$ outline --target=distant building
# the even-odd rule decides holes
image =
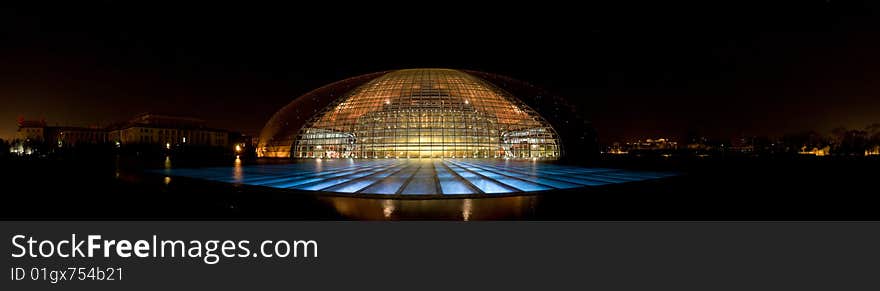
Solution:
[[[637,155],[655,153],[667,155],[678,149],[678,142],[668,138],[657,138],[655,139],[650,139],[638,140],[634,142],[614,142],[611,146],[607,147],[605,153],[615,155]]]
[[[678,143],[668,138],[658,138],[656,139],[652,139],[638,140],[635,142],[627,142],[621,146],[626,151],[645,151],[668,150],[674,150],[678,149]]]
[[[865,150],[865,156],[876,156],[880,155],[880,145],[876,145],[874,146],[869,148]]]
[[[19,119],[18,122],[17,138],[23,141],[45,141],[45,131],[46,125],[45,121],[36,121]]]
[[[830,150],[830,146],[820,147],[822,148],[816,147],[810,148],[804,145],[798,153],[802,155],[828,156],[831,152]]]
[[[46,144],[50,146],[61,147],[72,147],[80,145],[91,145],[104,144],[108,142],[108,132],[105,128],[90,127],[54,126],[56,127],[45,127]]]
[[[624,145],[619,142],[614,142],[612,145],[607,148],[606,153],[618,155],[624,155],[629,153],[629,148],[624,146]]]
[[[233,141],[238,142],[240,134],[232,133],[226,130],[211,128],[207,127],[205,121],[197,118],[144,113],[139,115],[128,121],[104,127],[47,126],[45,121],[35,121],[19,118],[18,122],[17,141],[12,145],[11,152],[15,154],[24,155],[52,153],[57,150],[87,145],[113,144],[119,147],[126,145],[146,145],[167,148],[182,146],[211,147],[231,148]]]
[[[20,154],[25,154],[37,152],[45,152],[49,149],[56,148],[69,147],[86,144],[94,145],[107,143],[107,130],[103,128],[91,127],[53,126],[47,126],[45,121],[37,121],[20,119],[18,123],[17,138],[18,142],[13,147],[13,152]]]
[[[732,140],[730,146],[727,150],[731,152],[738,153],[750,153],[755,152],[756,137],[739,137]]]
[[[137,116],[127,122],[112,126],[108,133],[109,140],[118,145],[129,145],[133,144],[150,145],[162,145],[169,147],[182,144],[200,146],[225,147],[229,145],[230,132],[222,129],[215,129],[207,127],[204,120],[188,117],[180,117],[146,113]]]
[[[710,141],[708,137],[695,135],[687,138],[686,144],[686,148],[691,151],[704,151],[711,150],[712,146],[710,145]]]

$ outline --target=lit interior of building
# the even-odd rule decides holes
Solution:
[[[264,131],[286,132],[294,138],[284,137],[272,139],[278,134],[262,134],[264,146],[258,149],[261,156],[274,156],[300,158],[500,158],[527,159],[558,159],[561,153],[558,138],[553,128],[533,110],[510,94],[486,81],[464,72],[447,69],[411,69],[390,72],[375,78],[349,91],[315,114],[296,131],[277,128],[271,120]],[[299,126],[285,120],[284,127]],[[280,111],[276,116],[289,114]],[[294,109],[287,107],[281,111]]]

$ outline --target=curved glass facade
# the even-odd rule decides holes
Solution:
[[[295,99],[275,113],[269,120],[261,131],[258,139],[257,154],[260,157],[283,158],[290,158],[293,141],[306,121],[337,99],[341,96],[344,96],[353,89],[388,72],[378,72],[349,78],[326,85],[311,91]]]
[[[308,120],[293,137],[290,156],[297,158],[474,158],[557,159],[560,155],[559,141],[552,127],[530,108],[505,91],[480,78],[461,71],[446,69],[407,69],[383,74],[355,88],[331,103]]]

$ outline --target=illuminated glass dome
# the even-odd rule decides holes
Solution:
[[[257,155],[265,157],[321,158],[502,158],[525,159],[558,159],[561,152],[559,138],[551,125],[529,107],[506,91],[472,74],[452,69],[409,69],[365,75],[341,81],[315,90],[293,101],[273,116],[262,131]]]

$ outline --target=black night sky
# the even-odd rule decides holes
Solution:
[[[800,1],[783,4],[705,1],[714,4],[622,3],[616,7],[586,3],[583,7],[549,2],[519,6],[505,2],[481,4],[454,1],[399,7],[388,5],[343,8],[344,4],[335,2],[326,7],[290,6],[203,4],[104,2],[0,8],[0,138],[14,137],[16,118],[45,119],[51,124],[90,125],[125,120],[141,112],[160,112],[205,118],[211,126],[255,134],[275,111],[299,95],[325,84],[359,74],[399,68],[443,67],[489,71],[527,81],[571,100],[594,123],[603,141],[635,137],[678,136],[693,130],[716,136],[773,135],[813,129],[825,132],[839,126],[857,129],[880,120],[880,36],[876,9],[864,3],[825,1]]]

